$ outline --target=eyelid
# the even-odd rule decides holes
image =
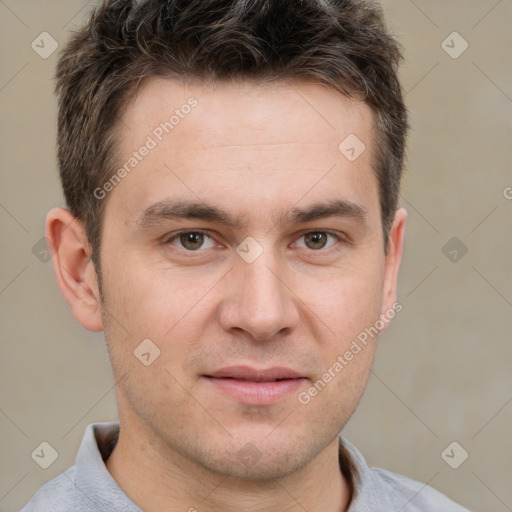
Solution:
[[[329,247],[316,250],[300,247],[300,249],[306,249],[312,252],[312,253],[316,252],[318,253],[327,251],[337,246],[340,242],[344,244],[351,243],[347,236],[341,233],[335,232],[330,230],[322,229],[308,229],[298,234],[293,244],[297,243],[297,241],[301,239],[306,235],[312,233],[323,233],[328,235],[336,239],[336,243],[335,243]]]
[[[199,229],[186,229],[176,232],[172,233],[171,235],[166,235],[162,240],[162,245],[174,245],[172,242],[180,237],[181,235],[191,233],[199,233],[204,235],[210,239],[216,244],[220,244],[212,235],[211,233],[205,230]],[[193,251],[182,248],[175,246],[176,248],[188,253],[199,253],[204,251],[207,249],[200,249]]]
[[[297,243],[298,240],[302,239],[305,235],[313,233],[324,233],[331,236],[336,239],[336,243],[326,249],[322,248],[317,250],[309,249],[306,247],[299,247],[299,249],[304,249],[309,251],[318,253],[327,251],[337,246],[340,242],[344,244],[350,244],[351,242],[350,238],[343,233],[333,231],[325,229],[306,229],[296,234],[292,245]],[[192,233],[200,233],[212,240],[218,245],[224,245],[212,235],[210,231],[198,228],[199,229],[184,229],[167,236],[163,237],[162,245],[175,245],[171,243],[183,234]],[[188,250],[175,246],[182,251],[191,254],[197,254],[207,250],[208,249],[199,249],[195,251]]]

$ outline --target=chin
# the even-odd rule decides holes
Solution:
[[[195,445],[192,449],[195,453],[193,455],[189,453],[189,457],[209,472],[245,482],[264,483],[284,478],[298,471],[310,463],[322,449],[317,440],[313,443],[300,439],[294,439],[292,435],[282,436],[277,436],[273,439],[258,435],[259,436],[241,436],[236,440],[230,437],[225,446],[210,446],[208,452],[198,450],[199,446]],[[251,442],[251,438],[256,440]]]
[[[248,443],[235,453],[229,453],[225,459],[218,459],[214,465],[210,469],[224,476],[247,483],[249,481],[256,483],[266,483],[284,478],[295,473],[305,466],[310,461],[308,457],[304,458],[292,448],[289,452],[278,453],[274,450],[269,452],[257,450],[253,444]]]

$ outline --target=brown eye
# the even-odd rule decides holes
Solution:
[[[205,233],[198,231],[179,232],[165,243],[171,244],[190,252],[199,252],[199,250],[209,249],[215,247],[215,242],[212,237]]]
[[[326,247],[328,234],[323,232],[312,232],[304,235],[305,245],[310,249],[317,250]]]
[[[203,245],[204,239],[204,233],[191,232],[189,233],[185,233],[180,235],[180,241],[183,247],[187,249],[193,251],[199,249]]]

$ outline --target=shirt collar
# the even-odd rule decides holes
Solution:
[[[105,462],[112,451],[117,441],[119,430],[119,423],[114,422],[110,423],[98,423],[89,425],[86,429],[76,460],[75,485],[99,510],[110,510],[114,502],[117,511],[128,512],[143,512],[128,497],[117,484],[105,466]]]

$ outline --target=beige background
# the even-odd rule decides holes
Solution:
[[[425,481],[475,511],[499,512],[512,511],[512,342],[512,199],[512,171],[512,57],[512,0],[387,0],[382,3],[389,23],[407,51],[402,77],[413,128],[410,139],[408,165],[401,202],[410,211],[405,256],[399,289],[403,310],[383,337],[367,392],[344,434],[364,452],[370,463]],[[1,256],[0,299],[2,330],[0,367],[0,511],[15,511],[46,481],[72,464],[86,424],[116,418],[113,388],[103,337],[78,326],[57,287],[51,262],[42,263],[31,251],[43,235],[46,210],[63,202],[55,162],[55,103],[52,80],[57,53],[44,60],[31,49],[31,42],[44,30],[63,45],[74,25],[80,24],[91,5],[82,0],[2,0],[0,6],[2,61],[0,80],[2,186],[0,190]],[[29,456],[42,441],[48,441],[60,454],[54,464],[44,471]],[[456,440],[470,455],[458,469],[452,469],[441,459],[441,451]],[[442,49],[442,41],[457,30],[470,46],[455,60]],[[469,249],[455,264],[441,250],[454,235]],[[450,38],[447,43],[459,51],[461,40]]]

